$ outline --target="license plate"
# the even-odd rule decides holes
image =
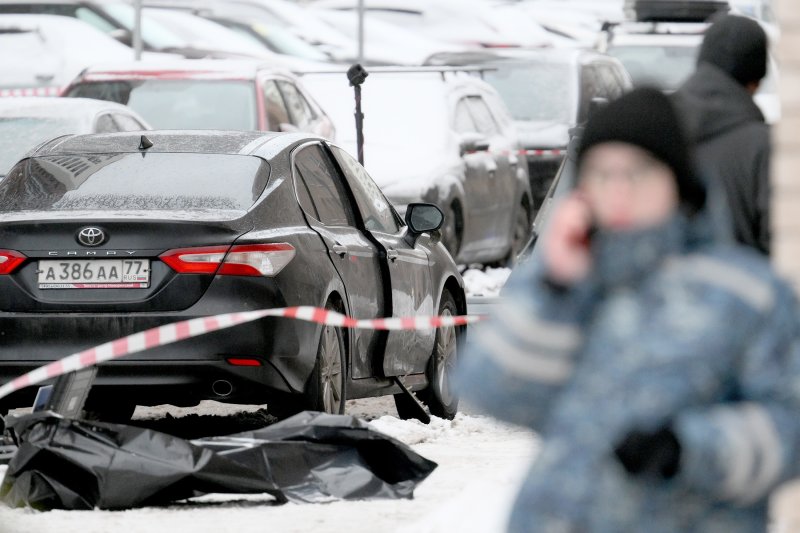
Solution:
[[[150,279],[150,262],[146,259],[103,259],[101,260],[43,260],[39,262],[38,281],[39,289],[101,289],[124,288],[148,288]]]

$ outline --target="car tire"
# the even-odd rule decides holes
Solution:
[[[314,368],[307,384],[303,403],[306,409],[334,414],[344,414],[347,397],[347,357],[343,330],[339,327],[325,325],[322,329]],[[330,302],[325,309],[339,311]]]
[[[513,267],[516,261],[517,256],[521,252],[528,241],[531,231],[531,214],[527,203],[523,200],[518,207],[517,212],[512,230],[512,238],[510,250],[505,262],[507,267]]]
[[[460,250],[462,238],[463,226],[463,221],[461,218],[461,211],[458,203],[454,202],[445,210],[445,216],[441,233],[442,237],[441,241],[453,258],[455,260]]]
[[[454,385],[454,379],[457,366],[463,327],[448,326],[437,329],[433,352],[427,367],[428,381],[428,386],[417,393],[417,397],[426,405],[430,411],[431,415],[446,419],[453,419],[457,413],[459,398]],[[402,419],[419,419],[419,412],[412,399],[402,393],[394,395],[395,403],[398,415]],[[458,311],[455,300],[449,291],[445,290],[442,295],[439,310],[439,316],[456,316]]]

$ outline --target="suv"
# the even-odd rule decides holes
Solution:
[[[441,239],[456,261],[460,264],[510,262],[525,243],[530,230],[532,206],[525,154],[521,153],[514,123],[499,95],[492,87],[475,76],[459,73],[432,71],[381,72],[373,68],[363,87],[364,137],[365,166],[385,194],[402,214],[410,204],[418,202],[435,203],[446,214]],[[338,75],[308,74],[303,77],[305,84],[330,112],[336,124],[340,142],[352,153],[356,153],[352,90],[342,72]]]
[[[292,74],[258,62],[244,61],[182,60],[168,63],[116,65],[110,68],[98,67],[87,69],[65,89],[64,95],[70,97],[84,97],[112,101],[128,105],[143,116],[156,129],[211,129],[309,132],[333,140],[335,129],[329,117]]]
[[[632,88],[631,78],[618,60],[607,55],[585,50],[565,49],[535,53],[523,59],[498,60],[486,64],[489,69],[483,73],[483,78],[499,92],[511,112],[522,145],[526,151],[530,183],[535,209],[539,208],[563,159],[568,142],[570,129],[585,122],[592,102],[614,100]]]

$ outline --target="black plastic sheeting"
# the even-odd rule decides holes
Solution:
[[[49,510],[127,509],[151,505],[160,505],[209,493],[243,494],[268,493],[280,502],[318,503],[341,499],[412,498],[415,487],[438,466],[417,454],[403,443],[369,428],[365,422],[351,416],[306,412],[265,428],[223,437],[212,437],[189,441],[144,428],[115,424],[65,419],[46,412],[6,418],[7,425],[18,436],[19,448],[9,465],[0,489],[0,499],[10,506]]]

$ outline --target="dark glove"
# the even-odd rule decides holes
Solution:
[[[653,432],[632,431],[615,447],[615,454],[622,465],[631,475],[641,475],[658,476],[664,479],[669,479],[675,476],[678,472],[680,464],[681,446],[675,434],[668,425]]]

